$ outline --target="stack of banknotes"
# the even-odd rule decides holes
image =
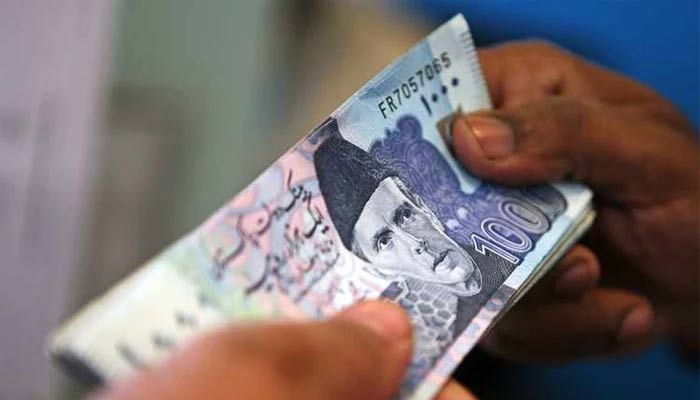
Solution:
[[[48,346],[52,358],[87,382],[100,384],[157,364],[185,341],[223,324],[284,319],[315,319],[327,317],[350,305],[366,299],[383,298],[401,305],[411,317],[415,333],[413,358],[397,398],[430,399],[486,331],[561,257],[592,223],[591,192],[581,184],[559,183],[528,187],[506,187],[476,179],[451,156],[449,126],[453,115],[492,107],[467,22],[458,14],[375,77],[208,220],[87,306],[52,335]]]

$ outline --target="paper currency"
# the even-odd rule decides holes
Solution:
[[[486,330],[556,261],[592,222],[591,193],[585,186],[561,183],[522,188],[508,188],[478,181],[453,159],[439,129],[457,110],[472,111],[491,107],[466,20],[458,14],[364,86],[328,118],[197,229],[167,249],[61,327],[50,339],[50,353],[63,365],[95,384],[156,364],[182,342],[214,326],[252,320],[288,318],[323,318],[361,300],[382,297],[400,304],[409,314],[416,330],[413,358],[397,398],[430,399]]]

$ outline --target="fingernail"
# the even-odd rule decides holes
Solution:
[[[630,341],[646,334],[651,331],[653,320],[653,312],[649,305],[645,304],[642,304],[629,311],[624,318],[618,333],[618,341],[623,342]]]
[[[480,145],[485,156],[490,159],[496,159],[503,158],[513,153],[515,149],[515,141],[514,134],[510,126],[496,118],[476,115],[472,115],[462,119],[467,123],[463,125],[456,124],[455,129],[464,128],[465,125]]]
[[[566,270],[556,281],[554,289],[556,295],[567,298],[576,297],[585,292],[591,285],[591,275],[588,267],[586,263],[581,261]]]
[[[461,110],[459,110],[453,114],[438,121],[437,125],[438,131],[441,137],[446,144],[449,149],[453,146],[453,138],[452,131],[454,128],[453,126],[456,121],[460,119],[461,114]]]
[[[399,344],[411,340],[412,328],[409,319],[403,310],[397,305],[383,301],[372,301],[363,303],[350,307],[339,314],[336,318],[355,323],[366,327],[383,337],[388,341]]]

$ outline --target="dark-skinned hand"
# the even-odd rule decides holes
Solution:
[[[561,361],[579,357],[622,353],[640,349],[666,334],[687,350],[698,351],[699,189],[698,144],[689,124],[675,108],[648,87],[586,61],[551,45],[538,42],[521,42],[480,50],[479,56],[495,109],[456,117],[451,124],[454,152],[469,171],[485,180],[511,185],[525,185],[567,180],[586,183],[594,192],[594,202],[598,215],[585,245],[575,246],[552,272],[507,315],[482,343],[486,349],[510,359],[534,361]]]

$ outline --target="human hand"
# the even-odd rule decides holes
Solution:
[[[139,398],[158,400],[165,399],[257,399],[334,399],[388,399],[396,392],[410,359],[412,347],[412,331],[408,317],[397,305],[376,301],[363,303],[349,308],[327,322],[314,323],[284,323],[226,328],[196,340],[178,351],[160,367],[147,371],[107,389],[97,396],[101,399],[117,400]],[[445,400],[473,400],[472,395],[453,381],[447,384],[437,399]]]
[[[525,360],[564,360],[580,356],[626,352],[642,347],[663,334],[669,334],[690,351],[698,349],[698,320],[699,194],[698,145],[686,120],[666,101],[647,87],[544,43],[522,42],[481,50],[479,56],[496,110],[456,117],[452,124],[453,148],[456,155],[474,175],[486,180],[515,185],[524,185],[563,180],[582,181],[592,188],[598,217],[586,241],[590,248],[578,245],[559,263],[557,268],[515,307],[482,343],[487,349],[509,358]],[[600,276],[603,286],[596,287]]]

